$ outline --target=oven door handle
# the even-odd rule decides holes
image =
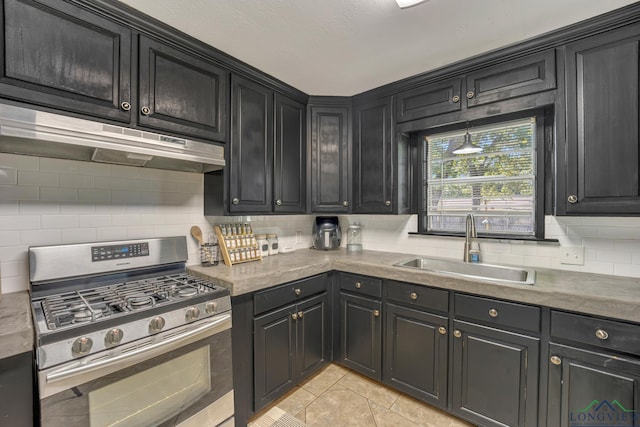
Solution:
[[[225,322],[230,321],[232,314],[225,314],[221,316],[217,316],[212,320],[184,333],[169,338],[163,341],[146,346],[141,347],[129,352],[105,359],[100,359],[94,362],[90,362],[46,374],[46,382],[51,383],[98,369],[105,368],[115,364],[123,362],[136,357],[142,353],[162,349],[171,345],[202,333],[216,327]]]

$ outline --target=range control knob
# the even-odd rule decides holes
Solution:
[[[85,355],[89,353],[92,347],[93,343],[92,339],[88,337],[80,337],[75,340],[72,345],[72,354],[75,356],[81,356]]]
[[[205,306],[205,310],[207,314],[214,314],[217,307],[217,302],[211,301],[212,302],[207,302]]]
[[[118,328],[113,328],[106,333],[105,338],[105,345],[108,347],[120,344],[124,335],[122,330]]]
[[[190,322],[196,320],[200,315],[200,311],[198,307],[189,307],[186,311],[185,315],[186,321]]]
[[[156,316],[151,319],[149,325],[149,333],[154,334],[159,332],[164,328],[165,324],[165,320],[164,318],[160,316]]]

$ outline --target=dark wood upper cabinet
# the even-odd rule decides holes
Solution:
[[[311,133],[310,144],[310,206],[312,212],[347,213],[350,209],[350,148],[351,107],[342,105],[330,106],[312,106],[310,108]]]
[[[401,122],[443,114],[458,111],[462,108],[461,98],[462,96],[461,91],[462,77],[456,77],[443,81],[429,84],[405,91],[398,94],[396,103],[397,121]]]
[[[393,133],[392,98],[388,97],[361,105],[354,105],[353,142],[353,167],[354,187],[353,192],[354,198],[353,213],[393,213],[393,190],[394,182],[393,175],[395,157],[393,151],[394,145],[392,139]]]
[[[2,61],[0,81],[0,91],[4,97],[96,117],[126,122],[131,121],[131,33],[130,29],[69,3],[50,0],[33,1],[25,0],[6,0],[1,4],[4,22]]]
[[[551,49],[541,53],[530,55],[526,57],[476,71],[466,75],[466,105],[470,107],[513,98],[520,96],[536,93],[557,88],[556,87],[555,49]]]
[[[306,131],[306,107],[302,104],[280,94],[275,93],[275,131],[274,154],[274,205],[273,209],[275,213],[304,213],[306,209]]]
[[[233,74],[232,81],[232,100],[231,105],[232,111],[231,138],[228,169],[229,185],[229,213],[269,213],[272,209],[272,188],[273,171],[272,167],[273,151],[273,127],[274,95],[273,91],[253,81]]]
[[[227,142],[227,106],[229,73],[210,62],[173,48],[144,36],[140,36],[139,47],[139,92],[138,121],[140,125],[152,128],[204,139]]]
[[[566,187],[558,186],[557,214],[640,214],[639,158],[639,71],[640,25],[631,26],[581,40],[566,46],[566,148],[562,146],[558,149],[559,165],[566,166],[557,172],[565,173]]]

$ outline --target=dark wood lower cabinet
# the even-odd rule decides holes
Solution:
[[[408,394],[428,403],[442,408],[446,408],[448,338],[446,327],[448,323],[447,317],[390,304],[384,304],[385,324],[384,378],[386,383]]]
[[[452,412],[478,425],[485,426],[506,426],[537,427],[539,354],[540,340],[537,338],[461,321],[454,321],[453,357]]]
[[[547,425],[564,427],[577,426],[640,426],[640,359],[604,352],[595,352],[552,343],[550,347],[548,407]]]
[[[329,351],[330,329],[327,292],[296,303],[255,318],[254,325],[254,409],[258,410],[274,400],[329,362]]]
[[[382,350],[382,316],[382,304],[379,300],[341,293],[340,298],[341,314],[340,319],[340,360],[342,364],[358,372],[378,380],[382,380],[382,366],[381,362]]]
[[[29,351],[0,360],[0,426],[23,427],[30,427],[34,425],[34,420],[33,353]]]

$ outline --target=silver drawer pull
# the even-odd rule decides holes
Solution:
[[[561,365],[562,361],[560,357],[555,355],[554,355],[550,357],[550,362],[554,365],[558,366]]]
[[[415,292],[411,292],[410,296],[411,300],[417,300],[418,296],[419,295]]]
[[[301,296],[301,289],[297,288],[295,288],[294,291],[295,295],[299,296],[300,294]]]
[[[601,329],[597,329],[595,333],[596,338],[601,339],[599,340],[604,340],[608,339],[608,334],[605,330]]]
[[[438,332],[442,335],[445,335],[447,333],[447,329],[443,326],[441,326],[438,328]]]
[[[453,337],[459,338],[463,335],[462,334],[460,330],[454,330],[453,335],[455,336]]]
[[[492,309],[489,310],[488,313],[490,317],[495,318],[498,316],[498,312],[497,310],[492,308]]]
[[[360,289],[362,286],[363,285],[359,282],[356,282],[355,285],[356,289]]]

